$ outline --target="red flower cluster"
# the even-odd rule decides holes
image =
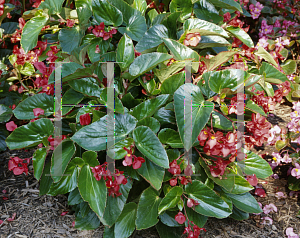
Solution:
[[[191,221],[188,222],[192,224],[187,225],[189,226],[187,228],[186,226],[183,234],[187,234],[186,233],[188,234],[187,238],[198,238],[200,235],[201,230],[204,230],[206,233],[206,229],[204,228],[200,228]],[[193,224],[193,228],[192,226]]]
[[[14,173],[15,175],[19,175],[25,172],[27,176],[28,174],[28,165],[30,161],[30,158],[24,159],[22,159],[18,157],[14,157],[10,159],[8,165],[8,169]]]
[[[66,135],[62,135],[60,140],[60,138],[53,138],[51,134],[48,138],[48,142],[50,143],[51,149],[52,150],[54,150],[55,147],[60,144],[63,140],[67,138]]]
[[[230,114],[234,113],[238,115],[242,115],[244,114],[245,104],[244,100],[248,99],[246,98],[248,97],[244,94],[240,94],[240,93],[235,96],[231,98],[231,105],[228,106],[229,110],[228,109],[228,114]]]
[[[122,163],[123,163],[124,166],[131,166],[132,164],[133,169],[137,169],[141,168],[143,162],[144,164],[145,160],[145,159],[141,157],[136,157],[138,156],[133,155],[133,153],[131,149],[132,149],[133,145],[131,145],[129,150],[125,147],[122,148],[127,151],[127,154],[124,159]],[[132,158],[134,159],[132,162]]]
[[[262,146],[263,143],[266,142],[271,135],[269,131],[271,127],[271,123],[267,121],[265,117],[260,115],[259,113],[256,114],[252,113],[252,121],[247,122],[247,123],[246,127],[248,132],[252,133],[253,134],[249,136],[245,136],[245,142],[248,148],[252,148],[254,145],[258,146]]]
[[[14,45],[13,52],[13,54],[17,56],[17,60],[16,60],[15,64],[22,65],[26,62],[34,64],[34,63],[38,62],[38,57],[35,52],[31,51],[30,51],[26,54],[23,48],[18,48],[18,46],[16,45]]]
[[[50,67],[46,67],[46,65],[42,62],[37,62],[33,65],[42,73],[42,77],[41,78],[38,74],[36,77],[36,81],[35,79],[34,85],[38,88],[42,87],[42,90],[38,93],[45,93],[48,95],[53,95],[54,93],[54,85],[52,84],[48,84],[48,79],[54,69],[54,65],[50,63]]]
[[[106,162],[101,165],[96,166],[91,168],[95,178],[98,181],[100,181],[103,176],[104,181],[105,179],[106,187],[108,188],[109,196],[115,197],[117,197],[123,194],[119,192],[120,186],[122,184],[124,184],[124,186],[127,182],[127,180],[124,175],[123,176],[124,171],[120,171],[117,169],[115,170],[115,174],[111,175],[111,173],[107,168],[107,162]]]
[[[48,57],[46,60],[51,63],[54,63],[58,57],[54,54],[57,54],[59,51],[59,49],[57,49],[57,46],[50,46],[50,48],[51,50],[46,53],[48,54],[46,54]]]
[[[175,175],[175,178],[173,178],[169,181],[171,186],[176,186],[178,181],[177,182],[177,177],[180,180],[182,185],[185,185],[189,183],[189,182],[192,183],[192,181],[190,177],[188,176],[176,176],[181,173],[181,171],[180,164],[181,164],[183,160],[182,160],[178,166],[177,161],[179,159],[174,159],[169,165],[170,168],[168,170],[171,174]]]
[[[75,20],[71,19],[67,19],[67,21],[66,26],[71,28],[72,27],[74,26],[75,22]]]
[[[200,204],[199,202],[194,200],[195,199],[188,198],[187,202],[187,206],[191,208],[192,207],[194,207]]]
[[[102,37],[104,41],[105,40],[109,40],[107,39],[112,38],[112,35],[117,33],[117,30],[114,28],[107,32],[105,31],[105,27],[104,22],[101,22],[100,25],[95,26],[94,30],[93,27],[90,27],[89,30],[92,30],[93,34],[97,37]]]
[[[35,117],[39,117],[40,115],[44,115],[44,110],[40,108],[36,108],[32,110],[34,111],[33,112]]]
[[[87,113],[79,116],[81,117],[79,118],[81,126],[82,125],[89,125],[91,122],[91,118],[89,114],[90,113]]]
[[[38,41],[37,44],[37,46],[33,48],[36,50],[34,51],[37,55],[38,56],[42,55],[42,53],[46,50],[47,46],[47,39],[45,42],[41,41]]]
[[[4,6],[5,0],[0,0],[0,16],[2,16],[4,12]]]
[[[175,215],[175,219],[179,224],[183,224],[186,220],[186,218],[182,212],[178,212],[178,213],[179,214]]]

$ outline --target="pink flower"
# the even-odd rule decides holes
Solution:
[[[277,192],[275,195],[275,197],[276,197],[279,199],[288,197],[282,192]]]
[[[69,27],[73,27],[74,23],[75,25],[75,20],[71,19],[67,19],[67,21],[66,26]]]
[[[68,212],[69,211],[65,211],[61,213],[61,216],[65,216]]]
[[[288,237],[289,238],[299,238],[299,236],[295,233],[293,232],[293,228],[292,227],[288,227],[286,230],[286,234]]]
[[[262,217],[261,219],[263,220],[261,224],[266,225],[272,225],[273,224],[273,220],[269,217]]]
[[[183,42],[184,45],[187,46],[195,46],[193,47],[197,46],[197,45],[201,39],[200,33],[196,32],[195,33],[191,33],[187,34],[185,40]]]
[[[9,121],[11,122],[6,123],[6,129],[9,131],[14,131],[17,127],[17,126],[14,121]]]
[[[291,172],[291,174],[292,176],[298,178],[296,179],[300,179],[300,165],[297,163],[295,163],[296,168],[293,168]]]
[[[247,178],[247,181],[251,184],[249,185],[256,186],[258,182],[257,178],[255,174],[251,175],[247,175],[246,180]]]
[[[33,109],[34,116],[37,117],[40,115],[44,115],[44,110],[40,108],[37,108]]]
[[[266,207],[263,208],[264,213],[267,214],[271,212],[277,212],[277,207],[272,203],[269,204],[264,206]]]
[[[264,189],[260,188],[256,188],[255,191],[255,195],[262,197],[266,197],[266,194]]]

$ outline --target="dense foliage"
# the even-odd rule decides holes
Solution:
[[[142,0],[49,0],[11,1],[0,0],[0,90],[0,150],[37,148],[33,156],[25,160],[15,157],[9,161],[9,169],[16,175],[29,172],[28,167],[32,160],[34,177],[40,181],[40,195],[68,194],[68,203],[73,206],[76,216],[75,227],[79,229],[96,229],[101,223],[106,226],[104,237],[129,237],[135,229],[140,230],[155,226],[161,237],[180,237],[184,232],[190,237],[198,237],[208,217],[224,218],[229,217],[239,220],[247,219],[250,213],[264,212],[252,194],[266,196],[261,188],[256,188],[255,193],[250,192],[257,184],[257,178],[264,179],[273,174],[272,169],[282,163],[291,163],[290,190],[300,190],[299,132],[300,122],[300,85],[299,69],[300,1],[283,1],[181,0],[146,1]],[[295,104],[288,128],[273,127],[265,118],[282,102],[283,98]],[[60,71],[62,80],[62,136],[55,137],[54,128],[55,119],[54,82]],[[270,164],[250,150],[255,146],[266,144],[274,145],[278,151]],[[107,83],[109,75],[105,62],[114,62],[114,87]],[[107,124],[114,121],[114,144],[109,146]],[[105,156],[115,159],[115,171],[111,172]],[[107,96],[112,87],[115,95],[114,109]],[[192,129],[190,140],[186,140],[185,127],[189,122]],[[61,164],[54,155],[56,151],[61,151]],[[190,113],[186,112],[185,104],[192,101]],[[114,119],[106,110],[114,110]],[[186,159],[189,150],[193,152],[190,159]],[[189,68],[186,61],[193,62]],[[239,123],[242,115],[245,122]],[[64,62],[57,69],[58,62]]]

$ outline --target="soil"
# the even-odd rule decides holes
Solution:
[[[10,157],[15,156],[22,158],[28,158],[32,156],[33,150],[26,152],[23,150],[8,151],[0,153],[0,220],[5,221],[0,226],[0,238],[29,237],[37,238],[72,237],[103,237],[103,226],[91,231],[78,231],[72,227],[72,223],[76,218],[67,203],[67,196],[63,195],[59,195],[54,197],[46,195],[39,197],[39,185],[31,173],[15,176],[7,167],[8,161]],[[202,231],[201,236],[204,238],[251,238],[255,237],[264,238],[281,238],[285,237],[285,229],[288,227],[293,227],[295,233],[300,233],[300,223],[297,215],[300,209],[300,198],[288,196],[287,179],[286,172],[289,166],[281,166],[273,171],[280,176],[280,180],[270,177],[264,181],[260,180],[259,182],[266,191],[267,196],[263,198],[255,196],[260,203],[264,206],[271,203],[275,204],[278,208],[278,212],[265,215],[253,215],[247,220],[241,221],[237,221],[230,218],[222,219],[209,218],[208,221],[204,227],[208,232]],[[291,110],[291,104],[285,103],[275,110],[274,116],[269,116],[268,120],[274,125],[285,127],[289,121],[289,117]],[[158,234],[154,228],[135,232],[130,238],[159,238]],[[257,147],[253,151],[259,154],[271,154],[277,150],[271,146]],[[273,225],[261,225],[261,216],[270,216],[273,220]],[[279,199],[275,197],[275,193],[279,191],[283,192],[287,195],[286,199]],[[14,213],[16,213],[14,221],[7,221],[7,219],[12,217]],[[66,215],[62,216],[60,214],[65,211],[69,211]],[[265,159],[270,160],[272,156],[266,156]],[[1,192],[4,188],[7,192],[5,194]],[[32,171],[32,167],[28,169]]]

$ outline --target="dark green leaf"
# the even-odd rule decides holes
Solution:
[[[123,15],[121,11],[109,3],[105,0],[92,0],[92,7],[95,18],[96,19],[98,23],[104,22],[105,25],[112,25],[116,27],[121,25],[123,21]]]
[[[13,114],[12,109],[5,105],[1,104],[0,105],[0,123],[6,122],[9,121]]]
[[[142,119],[143,120],[138,121],[137,126],[146,126],[150,128],[154,133],[157,133],[158,132],[160,128],[160,124],[158,120],[152,117],[146,117]]]
[[[167,226],[161,222],[160,222],[155,226],[159,234],[160,238],[180,238],[183,232],[183,227],[175,227],[171,228]]]
[[[69,193],[68,200],[68,205],[72,205],[81,204],[79,203],[83,202],[83,200],[81,196],[77,187],[74,190]]]
[[[61,47],[63,52],[67,52],[67,53],[71,54],[72,51],[80,45],[82,38],[84,35],[84,33],[80,30],[79,26],[74,26],[76,27],[68,28],[64,28],[60,30],[58,35]]]
[[[210,0],[208,1],[214,5],[214,6],[222,8],[235,10],[240,11],[241,13],[243,12],[240,4],[236,2],[233,0]]]
[[[135,229],[135,222],[137,210],[137,206],[135,203],[131,202],[125,205],[123,210],[121,214],[116,222],[114,230],[115,234],[119,234],[118,235],[119,238],[124,238],[128,237],[132,234]]]
[[[116,58],[117,56],[117,62],[122,62],[124,63],[119,63],[119,65],[122,71],[123,71],[130,66],[129,65],[133,62],[135,57],[133,43],[131,39],[125,34],[124,35],[121,39],[118,44]]]
[[[240,40],[246,45],[251,48],[254,47],[254,44],[251,38],[244,30],[239,27],[228,26],[226,29],[227,30],[237,38]]]
[[[160,214],[166,210],[167,210],[176,206],[180,200],[183,193],[183,191],[181,187],[175,186],[167,193],[160,203],[158,209],[158,213]]]
[[[127,26],[128,27],[119,27],[118,29],[121,34],[125,34],[126,33],[131,39],[135,41],[139,41],[143,36],[147,30],[147,27],[146,22],[144,17],[139,15],[132,15],[129,19]]]
[[[44,168],[44,165],[47,154],[47,151],[45,147],[44,148],[40,148],[35,151],[33,155],[32,160],[34,171],[34,177],[38,180],[40,179]]]
[[[227,33],[224,29],[217,25],[204,20],[193,18],[195,19],[189,19],[184,22],[183,29],[184,31],[188,30],[188,32],[199,32],[201,36],[208,35],[216,35],[225,37],[229,37]]]
[[[168,94],[173,95],[178,88],[182,85],[184,84],[185,80],[185,72],[180,72],[180,73],[172,75],[172,76],[168,78],[163,81],[160,89],[162,94]]]
[[[176,131],[169,128],[164,128],[166,129],[163,129],[159,132],[158,137],[162,144],[167,144],[173,148],[184,148],[183,145],[183,144],[180,138],[179,132]]]
[[[42,175],[41,177],[39,191],[40,189],[39,196],[46,195],[50,188],[52,183],[53,183],[52,177],[50,175],[50,167],[51,165],[50,160],[49,162],[45,164],[44,170]]]

